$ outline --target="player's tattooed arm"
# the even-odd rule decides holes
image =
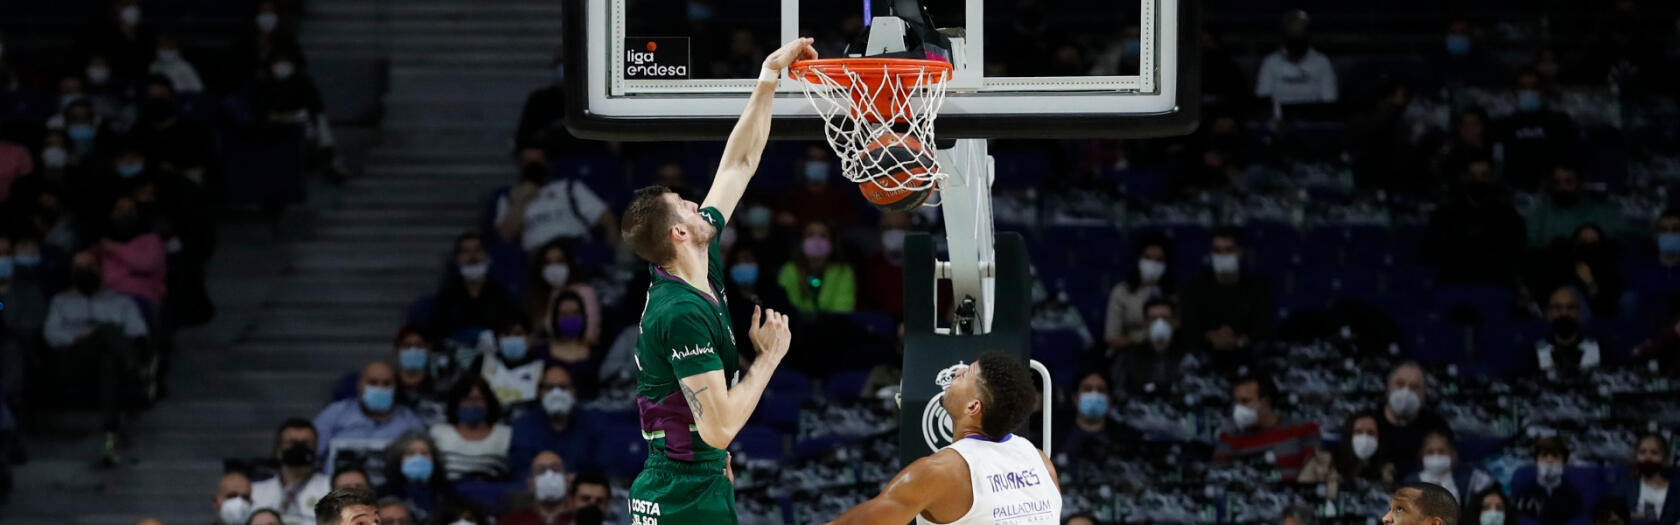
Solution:
[[[697,390],[691,389],[688,384],[680,381],[678,383],[687,403],[697,422],[703,418],[704,412],[703,406],[698,399],[698,395],[709,390],[711,386],[702,386]]]

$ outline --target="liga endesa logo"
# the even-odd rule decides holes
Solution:
[[[690,67],[689,43],[687,37],[641,37],[625,39],[624,79],[689,79]]]
[[[945,394],[944,390],[950,386],[958,372],[969,367],[965,363],[959,362],[938,372],[934,382],[942,389],[942,391],[931,398],[924,409],[921,419],[921,427],[925,442],[931,451],[936,451],[953,442],[953,424],[952,417],[943,407],[941,402]]]

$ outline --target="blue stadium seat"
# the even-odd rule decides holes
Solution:
[[[639,425],[603,424],[599,429],[599,435],[608,437],[597,441],[596,456],[599,466],[610,476],[618,478],[631,478],[640,473],[648,454],[646,442],[641,438]]]
[[[826,381],[825,392],[828,399],[835,400],[846,400],[858,398],[869,374],[868,370],[843,370],[830,375]]]
[[[1112,172],[1106,175],[1110,180],[1114,180],[1122,192],[1131,199],[1142,201],[1158,201],[1168,197],[1169,186],[1167,173],[1161,170],[1132,168],[1124,171]]]
[[[1067,330],[1058,330],[1044,331],[1034,330],[1031,335],[1032,343],[1031,356],[1044,364],[1051,372],[1054,381],[1058,384],[1071,385],[1078,368],[1078,359],[1083,350],[1083,344],[1078,334]]]
[[[508,500],[509,496],[527,489],[525,480],[513,481],[492,482],[488,481],[462,481],[455,484],[455,490],[459,496],[470,502],[478,508],[498,513],[507,511],[504,504]]]
[[[1328,299],[1353,298],[1368,300],[1376,300],[1380,298],[1379,282],[1379,272],[1373,268],[1358,266],[1310,266],[1295,269],[1295,291],[1299,293],[1322,296]]]
[[[750,419],[748,424],[756,424],[771,427],[783,432],[791,433],[796,431],[798,426],[800,409],[807,396],[797,396],[789,393],[776,391],[766,391],[761,399],[759,405]]]
[[[811,380],[806,375],[794,370],[780,370],[772,376],[765,390],[796,396],[802,399],[809,396],[812,391]]]
[[[1500,377],[1507,376],[1519,371],[1528,360],[1533,345],[1548,328],[1544,323],[1532,322],[1528,323],[1491,323],[1476,327],[1475,338],[1476,351],[1474,360],[1466,365],[1465,373]]]
[[[506,242],[492,236],[484,239],[484,246],[490,258],[490,266],[489,273],[492,278],[503,283],[512,297],[521,297],[526,285],[527,268],[529,256],[520,244],[512,242]]]
[[[1441,316],[1463,322],[1494,322],[1509,319],[1513,303],[1512,292],[1506,287],[1490,285],[1446,284],[1436,287],[1431,304],[1432,310]]]
[[[849,322],[872,337],[878,338],[887,341],[894,341],[897,337],[897,319],[891,315],[873,312],[860,311],[846,315]]]
[[[776,430],[768,427],[753,425],[748,425],[741,430],[730,445],[729,450],[738,456],[755,460],[770,460],[781,461],[786,455],[783,444],[785,435]]]
[[[1465,354],[1467,330],[1464,326],[1422,315],[1398,317],[1402,336],[1402,347],[1410,357],[1424,363],[1439,365],[1461,363]]]
[[[1021,188],[1039,186],[1051,171],[1048,159],[1043,154],[1036,151],[1014,151],[1002,150],[992,152],[997,186],[1001,188]]]

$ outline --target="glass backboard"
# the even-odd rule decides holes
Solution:
[[[1108,136],[1145,137],[1188,133],[1195,126],[1199,88],[1198,12],[1195,0],[923,0],[934,25],[953,38],[955,74],[937,125],[940,138],[1055,138]],[[842,57],[869,21],[866,0],[568,0],[566,29],[572,98],[568,125],[579,136],[623,140],[717,139],[726,136],[756,83],[761,61],[768,52],[797,36],[812,36],[824,58]],[[783,79],[775,105],[775,137],[817,138],[822,127],[794,80]]]

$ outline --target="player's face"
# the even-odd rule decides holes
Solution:
[[[717,231],[699,212],[700,207],[697,203],[683,199],[674,193],[667,193],[664,197],[670,205],[678,214],[678,223],[686,228],[691,235],[690,240],[693,244],[705,246],[715,237]]]
[[[1420,494],[1414,489],[1402,489],[1393,495],[1388,512],[1383,516],[1382,523],[1386,525],[1424,525],[1429,522],[1420,514],[1416,501]]]
[[[372,506],[364,505],[353,505],[341,510],[340,515],[340,523],[347,525],[380,525],[381,521],[376,508]]]
[[[950,386],[946,390],[942,402],[943,407],[952,416],[953,422],[968,417],[970,412],[979,409],[978,385],[979,371],[980,364],[976,363],[956,372],[955,376]]]

